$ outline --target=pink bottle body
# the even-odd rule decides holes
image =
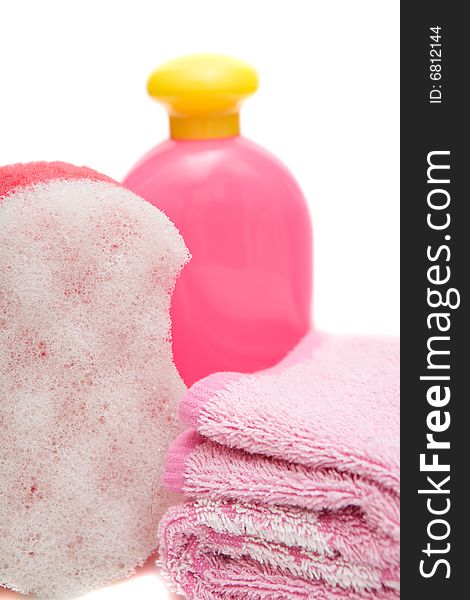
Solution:
[[[195,141],[170,140],[156,147],[138,163],[125,179],[125,185],[163,211],[178,227],[193,257],[177,280],[172,302],[172,333],[175,364],[187,386],[214,371],[252,372],[275,365],[297,343],[310,327],[312,276],[312,239],[310,218],[303,195],[294,179],[279,161],[259,146],[240,136],[230,138]]]

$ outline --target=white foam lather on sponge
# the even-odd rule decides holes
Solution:
[[[36,163],[0,168],[0,584],[45,598],[73,597],[131,574],[149,555],[155,547],[155,528],[166,505],[160,480],[164,455],[176,427],[176,403],[185,388],[172,360],[169,307],[176,277],[190,256],[178,231],[162,212],[113,181],[90,170],[60,163]]]

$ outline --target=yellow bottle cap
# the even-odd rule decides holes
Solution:
[[[258,79],[256,71],[247,63],[227,56],[214,54],[193,54],[176,59],[166,63],[152,72],[148,80],[147,88],[150,96],[165,105],[170,115],[170,134],[173,139],[204,139],[230,137],[240,134],[239,113],[241,102],[256,91],[258,87]]]

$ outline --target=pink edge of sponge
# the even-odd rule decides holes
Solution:
[[[4,196],[8,195],[18,188],[22,188],[41,183],[46,183],[54,179],[65,180],[89,179],[96,181],[103,181],[120,185],[112,179],[89,168],[84,166],[77,166],[67,163],[58,161],[54,162],[49,162],[39,161],[28,163],[18,163],[0,167],[0,199]]]
[[[168,501],[161,482],[165,452],[178,427],[176,405],[185,388],[173,363],[171,346],[170,301],[175,279],[190,257],[182,238],[166,215],[109,178],[86,168],[60,163],[33,163],[0,167],[0,441],[2,452],[2,470],[0,481],[0,585],[44,598],[70,598],[130,575],[156,549],[155,529]]]

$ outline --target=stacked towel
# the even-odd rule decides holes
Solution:
[[[179,411],[184,422],[191,427],[175,441],[169,452],[165,476],[168,487],[191,497],[186,504],[170,509],[160,525],[161,568],[176,590],[190,599],[341,599],[358,600],[366,598],[391,599],[399,598],[399,348],[396,340],[310,333],[280,365],[268,371],[252,375],[228,373],[210,375],[193,386],[184,397]]]

